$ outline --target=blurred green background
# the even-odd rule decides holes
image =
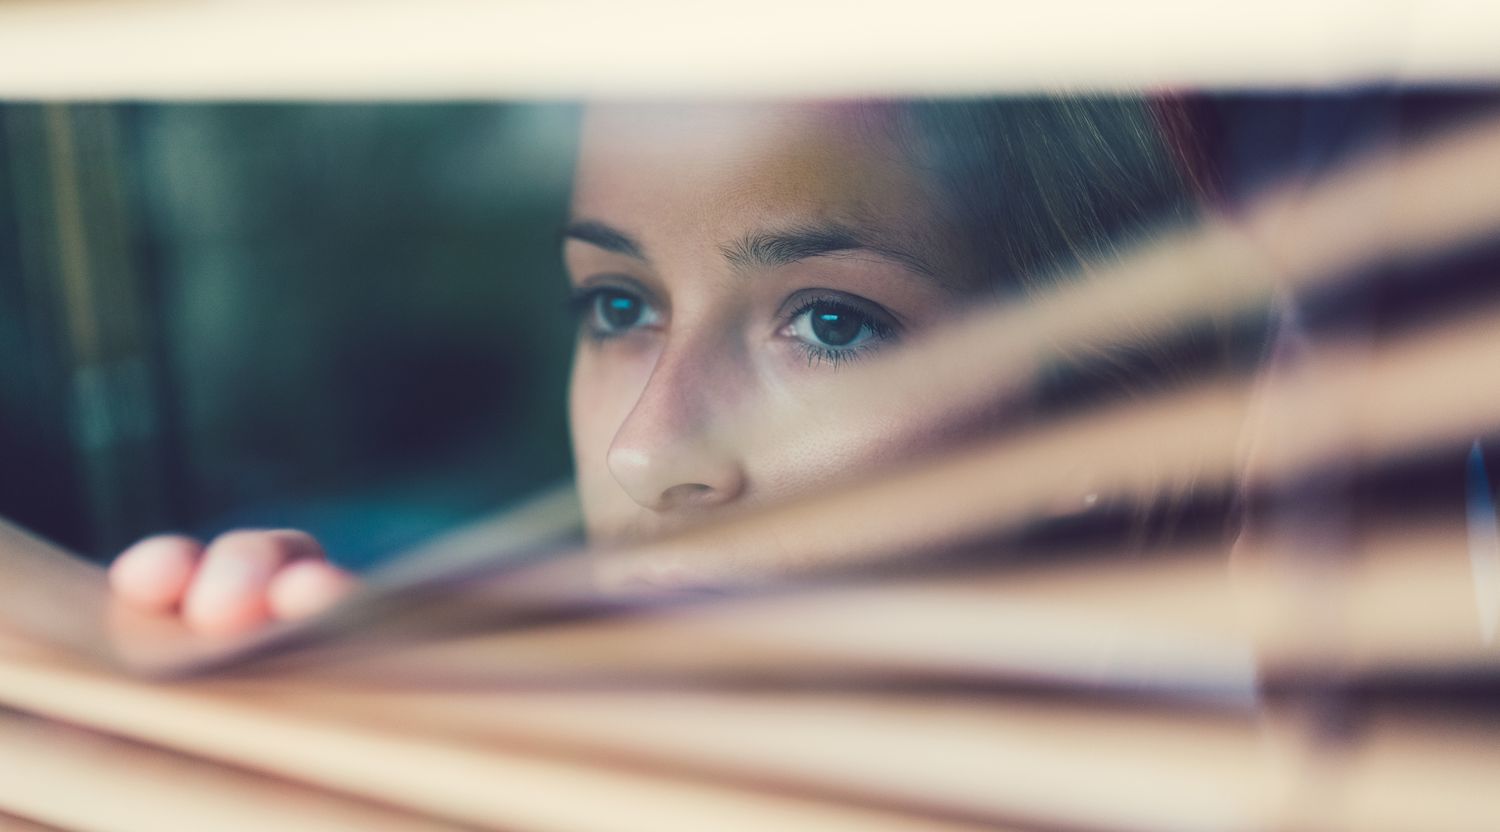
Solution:
[[[576,110],[568,106],[471,104],[288,105],[136,104],[82,105],[7,104],[0,111],[0,514],[101,559],[143,534],[171,529],[206,536],[236,526],[294,526],[312,531],[346,564],[365,567],[440,531],[493,512],[569,474],[563,395],[572,334],[558,249],[575,147]]]

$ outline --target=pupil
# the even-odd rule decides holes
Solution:
[[[830,346],[844,346],[850,344],[858,336],[863,325],[863,320],[859,316],[825,307],[814,307],[811,313],[811,328],[814,335],[823,343]]]
[[[604,296],[602,300],[603,309],[602,311],[605,322],[611,329],[626,329],[636,324],[641,315],[641,305],[638,299],[629,296],[616,294]]]

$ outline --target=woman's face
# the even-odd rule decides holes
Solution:
[[[564,254],[581,326],[570,393],[570,415],[579,487],[589,534],[596,541],[650,535],[720,510],[777,499],[901,456],[921,444],[925,426],[888,420],[848,428],[833,414],[807,413],[806,429],[770,450],[745,453],[724,440],[722,428],[757,409],[795,409],[842,367],[892,349],[955,310],[970,282],[935,208],[938,201],[873,111],[819,104],[767,105],[596,107],[586,115]]]

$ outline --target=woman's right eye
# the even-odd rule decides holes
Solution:
[[[597,338],[615,337],[636,329],[656,325],[660,320],[660,314],[649,302],[634,292],[617,288],[596,288],[587,290],[575,297],[574,305],[582,324],[590,335]]]

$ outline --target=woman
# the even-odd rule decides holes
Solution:
[[[983,296],[1015,300],[1078,264],[1191,210],[1191,188],[1163,127],[1166,110],[1139,100],[1080,98],[966,102],[755,103],[719,106],[594,106],[586,116],[564,249],[580,330],[571,381],[570,416],[578,488],[591,541],[647,536],[736,507],[772,502],[952,440],[952,428],[919,418],[840,423],[812,413],[797,439],[747,455],[714,430],[736,414],[796,406],[842,365],[897,348]],[[199,631],[235,632],[320,610],[347,590],[354,578],[326,562],[317,541],[299,531],[234,531],[207,545],[177,535],[149,538],[123,553],[110,572],[117,595],[136,606],[179,613]]]

